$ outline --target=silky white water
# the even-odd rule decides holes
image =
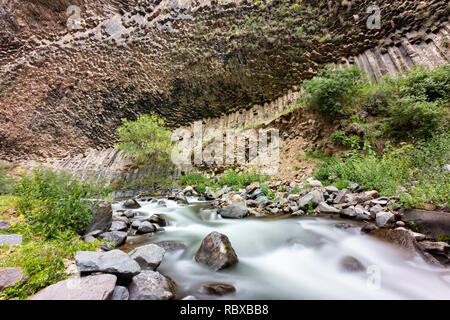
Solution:
[[[203,299],[401,299],[450,299],[450,270],[434,267],[426,263],[420,257],[408,258],[400,250],[367,235],[361,235],[359,227],[344,229],[337,228],[336,224],[344,221],[313,217],[303,217],[275,220],[249,218],[236,220],[223,219],[212,210],[200,205],[193,203],[189,206],[182,206],[173,201],[165,200],[167,207],[162,207],[156,203],[139,202],[142,207],[134,210],[144,217],[157,213],[164,214],[170,222],[169,226],[164,227],[165,231],[149,236],[129,237],[127,242],[130,247],[170,240],[182,242],[188,249],[184,251],[167,252],[158,271],[171,277],[178,285],[181,295],[194,295]],[[227,235],[239,259],[239,264],[222,271],[214,272],[195,262],[194,257],[204,237],[214,230]],[[201,285],[209,282],[223,282],[236,286],[236,292],[222,297],[202,295],[199,291]],[[340,262],[347,255],[359,260],[366,267],[364,271],[350,272],[343,269]],[[114,210],[123,209],[120,204],[114,204]],[[194,198],[188,200],[195,202]]]

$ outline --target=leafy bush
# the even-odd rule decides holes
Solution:
[[[431,136],[445,119],[448,115],[448,111],[437,101],[432,102],[424,101],[419,101],[412,97],[405,97],[397,100],[388,106],[388,113],[389,115],[387,128],[390,133],[395,136],[414,137],[422,138]]]
[[[249,172],[238,173],[234,171],[228,171],[220,178],[218,184],[222,186],[234,186],[239,188],[243,188],[249,185],[254,182],[262,183],[268,180],[269,176],[261,174],[255,171]]]
[[[264,195],[270,199],[273,200],[275,199],[275,195],[274,193],[270,191],[269,187],[265,184],[261,185],[261,190]]]
[[[303,87],[306,93],[304,99],[307,104],[316,108],[320,113],[330,117],[334,117],[338,115],[344,115],[348,113],[348,106],[350,106],[357,92],[363,87],[365,80],[362,72],[359,68],[355,67],[348,68],[341,70],[334,65],[330,65],[319,72],[318,76],[303,83]]]
[[[150,162],[156,160],[166,163],[172,150],[173,144],[171,140],[171,131],[164,128],[164,120],[159,117],[156,114],[153,113],[139,116],[136,121],[130,121],[124,118],[122,125],[117,128],[118,136],[119,134],[119,143],[116,144],[116,147],[130,156],[137,165],[146,165]]]
[[[25,216],[25,222],[31,229],[35,233],[50,238],[57,236],[59,232],[68,231],[77,233],[82,231],[91,218],[92,205],[87,199],[100,193],[105,194],[107,190],[99,190],[87,182],[75,179],[70,175],[66,173],[57,173],[47,169],[39,169],[34,169],[30,177],[22,175],[16,187],[16,194],[20,197],[18,201],[18,213]]]
[[[343,144],[345,139],[346,139],[346,133],[344,131],[340,130],[338,131],[336,131],[330,135],[330,140],[338,144]]]
[[[191,174],[180,176],[179,180],[181,185],[196,185],[205,184],[210,182],[210,179],[207,178],[200,173],[191,173]]]

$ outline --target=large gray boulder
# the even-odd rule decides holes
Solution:
[[[216,232],[212,232],[204,238],[200,247],[195,256],[195,260],[199,263],[206,265],[209,268],[215,271],[221,270],[237,263],[238,262],[238,258],[227,236],[223,234]]]
[[[147,233],[156,232],[156,230],[155,226],[151,223],[147,221],[143,221],[145,222],[140,223],[137,229],[137,232],[142,234]]]
[[[107,274],[102,274],[100,275],[94,275],[78,278],[73,278],[62,281],[59,282],[42,290],[36,294],[29,298],[29,300],[110,300],[114,291],[117,278],[115,275]]]
[[[159,273],[155,271],[145,270],[133,277],[133,278],[128,288],[129,290],[129,300],[169,300],[175,298],[176,285],[170,279]]]
[[[298,204],[301,210],[302,209],[307,209],[309,204],[310,203],[315,207],[319,205],[320,203],[325,201],[324,198],[323,194],[319,189],[315,189],[299,199]]]
[[[393,214],[389,212],[384,212],[378,212],[376,215],[375,224],[379,227],[381,227],[388,223],[394,221],[394,214]]]
[[[127,209],[137,209],[141,207],[139,203],[134,199],[129,199],[125,201],[122,206]]]
[[[22,268],[8,268],[4,269],[0,269],[0,292],[4,290],[9,287],[13,286],[24,278],[25,275]]]
[[[142,269],[156,270],[161,263],[165,253],[165,250],[157,245],[153,244],[149,244],[144,246],[136,248],[129,253],[130,257],[134,259],[139,264]]]
[[[442,211],[431,211],[415,209],[410,209],[402,212],[402,220],[408,223],[414,222],[415,226],[418,228],[421,233],[426,233],[435,240],[438,240],[440,234],[450,234],[450,213]]]
[[[243,218],[247,216],[249,211],[245,203],[243,202],[233,202],[233,203],[225,207],[218,210],[218,214],[219,214],[224,218],[236,219]]]
[[[110,203],[104,203],[99,205],[99,207],[93,212],[91,220],[85,229],[84,234],[90,233],[96,230],[107,231],[111,228],[113,211]]]
[[[320,212],[321,213],[336,214],[340,213],[340,210],[333,207],[329,205],[325,202],[321,202],[318,207],[318,209]]]
[[[140,265],[127,254],[120,250],[115,250],[104,252],[82,251],[77,252],[75,258],[76,265],[81,273],[88,273],[99,272],[115,274],[121,279],[129,279],[138,274],[141,270]]]
[[[105,240],[114,243],[116,247],[121,245],[125,242],[127,235],[127,233],[123,231],[110,231],[112,232],[107,232],[100,234],[99,238],[103,240]]]

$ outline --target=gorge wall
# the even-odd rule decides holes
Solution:
[[[449,4],[445,1],[374,1],[380,7],[381,29],[368,29],[366,23],[371,14],[366,11],[373,1],[193,1],[189,0],[177,1],[88,1],[36,1],[0,0],[0,61],[2,72],[0,83],[0,158],[12,161],[39,158],[64,158],[110,148],[115,141],[115,130],[123,118],[134,119],[138,114],[154,111],[165,118],[170,127],[185,126],[196,120],[220,117],[228,113],[226,126],[240,112],[260,106],[279,106],[288,103],[289,98],[278,98],[295,94],[296,88],[302,80],[311,78],[325,63],[345,61],[345,57],[356,57],[353,63],[370,69],[376,79],[382,72],[409,67],[422,59],[434,64],[433,59],[449,59],[444,43],[438,44],[438,37],[448,37],[448,27],[441,26],[449,17]],[[73,23],[74,11],[66,12],[70,4],[80,7],[80,23],[76,30],[68,29],[68,19]],[[265,117],[266,111],[258,111],[258,116],[249,118]],[[412,55],[411,47],[418,52]]]

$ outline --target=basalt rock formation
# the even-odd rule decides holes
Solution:
[[[123,118],[135,118],[138,114],[153,111],[164,117],[170,127],[183,126],[201,118],[214,117],[268,102],[286,94],[292,87],[311,77],[327,62],[340,62],[345,57],[355,56],[377,46],[381,52],[399,43],[402,37],[415,31],[434,32],[448,19],[450,7],[446,1],[384,1],[379,3],[381,28],[368,28],[368,24],[378,12],[368,8],[372,1],[218,1],[166,0],[104,1],[82,0],[36,1],[0,0],[0,61],[2,72],[0,83],[0,159],[13,160],[40,157],[62,157],[94,148],[110,147],[115,141],[115,130]],[[417,33],[409,41],[422,41],[425,34]]]

